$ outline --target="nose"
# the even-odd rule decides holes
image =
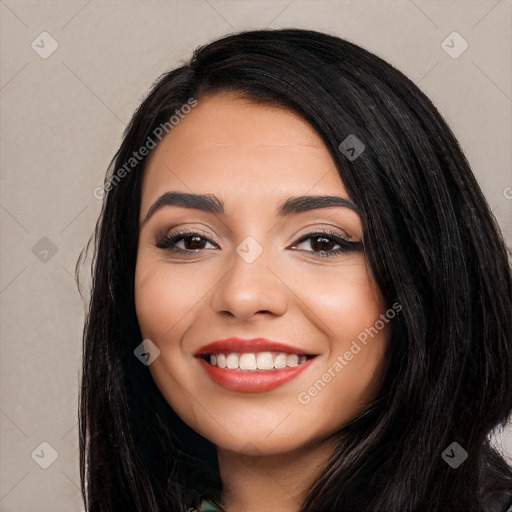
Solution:
[[[246,260],[238,253],[234,253],[231,265],[227,272],[216,286],[212,296],[212,306],[216,312],[245,321],[249,321],[257,318],[262,314],[270,314],[276,316],[283,316],[288,308],[290,291],[274,269],[264,251],[257,259],[251,262]]]

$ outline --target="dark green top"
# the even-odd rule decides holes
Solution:
[[[206,498],[203,498],[200,505],[198,512],[223,512],[222,508],[220,508],[216,505],[210,500]]]

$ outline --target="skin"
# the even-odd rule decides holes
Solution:
[[[149,368],[158,388],[183,421],[218,447],[219,465],[226,491],[225,510],[298,511],[309,489],[333,450],[332,434],[357,417],[377,393],[381,379],[388,328],[386,324],[349,362],[306,404],[297,399],[339,361],[364,329],[374,325],[386,310],[377,287],[371,277],[364,251],[343,252],[332,257],[319,256],[317,237],[299,242],[305,235],[328,229],[349,240],[361,242],[363,235],[361,219],[352,209],[332,206],[280,218],[275,211],[288,197],[306,195],[332,195],[349,199],[329,152],[317,132],[297,114],[275,106],[262,106],[228,93],[202,98],[194,109],[180,121],[153,151],[144,176],[140,216],[141,222],[135,280],[136,312],[144,339],[150,339],[161,351]],[[231,337],[249,338],[262,337],[284,342],[318,355],[308,369],[298,377],[270,391],[251,393],[228,390],[212,382],[193,354],[207,343]],[[170,191],[216,195],[225,203],[224,215],[178,206],[167,206],[156,211],[147,222],[143,222],[152,204],[163,194]],[[177,241],[177,247],[191,252],[186,257],[155,246],[164,236],[188,228],[206,238],[194,254],[186,240]],[[235,250],[247,236],[252,236],[262,248],[262,253],[252,264],[245,261]],[[326,250],[339,248],[334,241]]]

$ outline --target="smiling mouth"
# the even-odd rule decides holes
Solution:
[[[248,339],[236,338],[231,338],[212,342],[198,350],[194,355],[208,377],[215,383],[229,390],[250,393],[260,392],[273,389],[297,377],[308,370],[314,362],[318,354],[309,354],[299,347],[294,347],[289,344],[261,338]]]
[[[246,352],[242,353],[238,352],[220,352],[209,354],[203,354],[199,357],[210,365],[220,369],[233,370],[237,370],[245,372],[270,371],[299,367],[307,361],[316,356],[272,351],[264,351],[250,353]]]
[[[228,390],[247,393],[255,393],[267,391],[274,389],[297,377],[307,370],[316,359],[316,355],[295,354],[291,353],[265,351],[252,353],[248,352],[220,352],[198,355],[197,359],[209,378],[215,383]]]

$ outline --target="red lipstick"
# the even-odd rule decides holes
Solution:
[[[210,354],[232,352],[247,353],[254,352],[273,351],[287,353],[292,353],[300,355],[308,355],[308,352],[292,346],[263,338],[248,339],[232,338],[216,341],[205,346],[195,353],[195,356]]]
[[[273,389],[298,376],[311,366],[312,360],[316,355],[286,344],[262,338],[248,339],[231,338],[213,342],[201,348],[194,354],[197,358],[209,377],[218,384],[229,390],[244,392],[260,392]],[[306,356],[306,360],[295,366],[289,366],[282,368],[245,370],[224,368],[211,364],[209,357],[213,355],[224,354],[233,354],[260,353],[269,351],[274,357],[278,354],[295,354],[299,356]]]

